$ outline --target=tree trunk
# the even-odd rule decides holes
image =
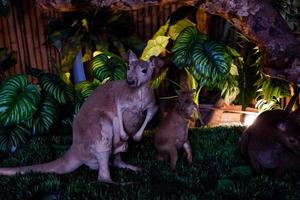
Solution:
[[[136,9],[149,6],[158,5],[164,6],[162,5],[169,3],[178,3],[196,6],[203,11],[205,11],[213,15],[221,16],[230,22],[254,43],[258,46],[262,56],[262,72],[272,77],[282,79],[299,84],[300,82],[300,45],[284,20],[278,12],[265,0],[148,0],[91,0],[88,7],[86,4],[85,8],[110,7],[116,10],[127,10]],[[46,8],[50,7],[61,8],[75,8],[71,0],[66,0],[62,1],[56,0],[35,0],[42,7]],[[198,26],[199,29],[204,28]]]
[[[233,25],[258,46],[262,56],[262,69],[264,73],[272,77],[287,80],[299,84],[300,82],[300,45],[284,20],[274,8],[266,2],[261,0],[229,0],[225,1],[217,0],[207,0],[206,2],[200,5],[199,9],[202,9],[211,14],[220,16],[231,22]]]

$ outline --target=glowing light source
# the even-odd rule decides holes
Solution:
[[[244,125],[249,126],[253,123],[257,116],[258,115],[251,115],[247,114],[249,115],[245,115],[244,121]]]

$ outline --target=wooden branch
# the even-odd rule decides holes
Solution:
[[[201,13],[205,11],[213,15],[218,15],[232,23],[233,25],[258,46],[262,56],[262,72],[273,77],[283,79],[300,85],[300,45],[295,36],[279,13],[265,0],[205,0],[203,3],[199,0],[91,0],[88,6],[84,7],[84,9],[102,7],[109,7],[116,10],[132,10],[155,5],[163,6],[164,4],[175,3],[197,6],[201,9]],[[61,10],[75,9],[70,0],[35,0],[43,8],[52,7]]]
[[[273,77],[282,79],[299,84],[300,82],[300,45],[296,38],[280,14],[270,5],[266,1],[260,0],[227,0],[223,1],[219,0],[206,0],[205,4],[200,5],[200,8],[211,14],[220,16],[231,22],[233,25],[258,46],[262,56],[262,65],[264,73]]]

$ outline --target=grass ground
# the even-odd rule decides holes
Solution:
[[[11,177],[0,177],[0,200],[20,199],[24,200],[39,199],[76,199],[80,200],[89,199],[133,199],[137,200],[148,199],[225,199],[232,200],[239,199],[244,200],[249,199],[292,200],[300,199],[300,174],[291,172],[278,177],[269,171],[257,176],[252,171],[247,160],[241,157],[239,152],[238,139],[242,129],[237,127],[225,128],[219,128],[203,128],[190,130],[190,140],[193,148],[194,164],[188,165],[184,154],[180,152],[176,170],[171,170],[167,162],[154,161],[155,150],[153,144],[153,133],[147,132],[140,143],[130,143],[128,152],[124,155],[124,159],[129,163],[143,167],[144,173],[139,173],[113,168],[111,170],[113,180],[118,182],[135,181],[136,184],[121,186],[108,185],[97,182],[97,172],[83,166],[74,172],[63,175],[30,173],[25,175],[19,175]],[[71,143],[71,137],[63,136],[55,136],[51,137],[37,137],[8,159],[3,161],[0,166],[13,166],[45,162],[58,157],[66,150]]]

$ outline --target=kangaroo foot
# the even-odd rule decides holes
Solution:
[[[126,163],[123,161],[122,162],[121,156],[120,154],[116,154],[113,161],[113,166],[120,168],[123,168],[128,169],[134,171],[142,171],[142,169],[136,166],[131,165]]]

